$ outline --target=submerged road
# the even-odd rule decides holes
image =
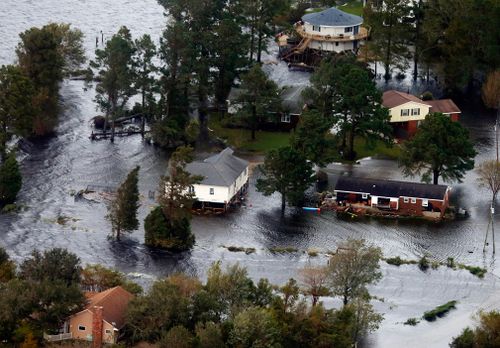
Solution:
[[[351,238],[365,238],[367,242],[381,247],[385,255],[416,259],[425,254],[441,262],[452,256],[457,262],[489,268],[485,279],[481,280],[466,271],[455,271],[444,268],[422,272],[412,265],[397,267],[382,263],[384,279],[371,290],[380,299],[372,303],[386,316],[381,328],[368,338],[367,346],[386,347],[443,347],[468,324],[472,323],[472,316],[479,308],[499,308],[498,262],[491,254],[491,245],[486,255],[481,252],[487,221],[489,193],[477,188],[475,171],[468,173],[463,184],[454,184],[452,194],[455,203],[470,210],[470,218],[440,224],[374,220],[344,221],[331,214],[289,210],[283,219],[279,213],[279,196],[264,197],[254,190],[255,176],[251,177],[247,206],[227,216],[193,218],[196,244],[192,251],[179,255],[149,249],[143,245],[144,235],[142,226],[119,244],[108,239],[110,229],[104,204],[75,199],[73,193],[93,184],[117,186],[134,166],[141,165],[139,188],[142,194],[141,222],[155,203],[147,194],[156,190],[160,176],[165,172],[167,156],[162,151],[142,143],[140,136],[120,138],[113,144],[105,141],[92,142],[87,138],[91,131],[89,120],[95,115],[94,90],[85,90],[82,81],[65,81],[62,86],[62,112],[56,137],[42,142],[23,144],[21,153],[24,183],[18,202],[27,208],[18,214],[0,215],[0,243],[18,263],[36,249],[63,247],[77,254],[84,263],[98,263],[121,270],[134,280],[147,285],[154,279],[180,270],[203,278],[212,261],[221,260],[226,264],[237,262],[246,267],[253,278],[267,277],[274,283],[283,283],[307,263],[326,263],[324,252],[335,250],[338,243]],[[138,1],[118,0],[67,0],[62,4],[56,1],[3,0],[0,4],[0,64],[13,63],[18,33],[30,27],[54,21],[70,22],[86,34],[85,45],[88,56],[92,56],[100,29],[108,39],[122,25],[127,25],[135,37],[148,32],[157,41],[166,20],[155,0]],[[494,114],[466,105],[460,105],[464,112],[461,122],[468,127],[478,152],[477,163],[494,157]],[[338,175],[349,174],[356,176],[401,179],[401,173],[394,161],[366,159],[353,166],[330,164],[327,170],[333,185]],[[403,326],[403,322],[450,300],[458,300],[457,310],[434,323],[423,322],[415,327]],[[268,65],[272,77],[282,85],[306,83],[309,75],[305,73],[289,73],[284,63]],[[256,247],[254,254],[232,253],[222,246]],[[288,254],[274,254],[268,250],[276,246],[297,248],[300,252]],[[311,259],[306,251],[312,249],[318,250],[320,255]],[[337,301],[326,297],[325,305],[338,305]],[[67,223],[57,224],[57,217],[67,217]],[[396,82],[401,89],[409,81]]]

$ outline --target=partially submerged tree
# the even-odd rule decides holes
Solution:
[[[290,147],[284,147],[279,149],[270,151],[266,156],[263,164],[260,168],[263,174],[264,178],[258,178],[256,186],[258,191],[268,196],[276,192],[281,193],[281,212],[284,213],[287,201],[291,205],[296,205],[300,203],[304,195],[304,193],[314,181],[314,174],[312,168],[312,164],[308,162],[303,155]]]
[[[0,166],[0,207],[9,204],[13,203],[16,199],[17,195],[20,190],[22,186],[22,178],[16,158],[14,153],[11,152]]]
[[[125,106],[130,98],[136,92],[134,85],[135,74],[133,57],[135,52],[135,48],[131,36],[130,31],[125,27],[121,27],[117,34],[113,35],[111,39],[107,41],[104,49],[97,49],[95,53],[95,60],[90,62],[90,66],[97,70],[97,74],[96,95],[95,100],[100,110],[105,113],[105,121],[104,130],[106,130],[111,119],[111,135],[110,140],[114,142],[115,126],[115,122],[118,117],[123,115]]]
[[[488,160],[481,163],[477,169],[478,177],[478,182],[480,186],[486,188],[491,192],[492,196],[492,202],[494,202],[500,189],[500,162],[493,160]]]
[[[279,89],[275,82],[269,79],[259,64],[255,64],[248,72],[242,76],[242,81],[241,86],[242,94],[237,98],[237,103],[241,105],[241,110],[240,112],[243,116],[245,121],[251,130],[251,139],[256,140],[255,134],[261,119],[268,117],[270,113],[279,111],[280,105]]]
[[[444,115],[440,113],[434,113],[426,116],[425,120],[420,125],[414,137],[404,143],[400,159],[400,163],[406,176],[422,175],[422,181],[427,182],[433,181],[434,184],[438,184],[439,177],[449,182],[456,181],[461,182],[466,171],[473,169],[476,152],[469,138],[467,129],[462,126],[459,122],[452,121],[449,116]]]
[[[472,329],[468,327],[463,330],[461,334],[453,339],[449,346],[452,348],[463,348],[486,347],[491,348],[500,346],[500,312],[494,310],[489,312],[481,311],[479,314],[479,325],[475,328]]]
[[[12,135],[21,136],[31,135],[33,120],[36,110],[33,105],[35,90],[33,85],[29,78],[24,75],[21,69],[18,66],[10,65],[0,67],[0,155],[3,161],[6,157],[6,144]]]
[[[335,254],[331,256],[327,270],[330,289],[333,294],[341,297],[344,305],[346,305],[356,298],[368,298],[368,293],[367,286],[376,282],[381,279],[382,275],[380,268],[379,262],[382,256],[381,250],[377,247],[367,246],[363,240],[350,240],[340,244]]]
[[[130,232],[138,228],[139,224],[137,217],[137,211],[140,205],[139,199],[138,180],[138,174],[140,169],[139,165],[128,174],[126,179],[118,189],[116,197],[110,204],[108,208],[109,212],[108,217],[111,223],[113,233],[117,240],[120,240],[122,232]]]
[[[191,175],[185,168],[188,163],[193,160],[192,147],[179,147],[172,155],[169,162],[168,175],[163,177],[160,182],[159,195],[158,201],[161,207],[153,209],[145,220],[146,240],[147,245],[159,247],[174,250],[185,250],[190,248],[194,243],[194,236],[191,231],[190,225],[191,213],[191,209],[195,199],[194,193],[191,189],[193,185],[201,181],[202,177]]]
[[[307,265],[299,271],[300,279],[304,285],[304,291],[303,289],[305,295],[311,296],[312,300],[312,305],[315,306],[321,296],[329,296],[329,290],[327,286],[327,280],[328,276],[327,269],[321,266],[315,266]]]

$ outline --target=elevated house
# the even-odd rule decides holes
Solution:
[[[128,305],[134,296],[120,286],[112,288],[98,293],[87,293],[87,303],[84,309],[68,318],[65,323],[59,335],[45,335],[45,339],[49,341],[57,341],[67,339],[83,340],[92,342],[92,347],[100,347],[104,344],[112,344],[116,343],[120,335],[125,322],[125,316]]]
[[[335,192],[338,206],[351,205],[374,212],[386,213],[396,215],[425,217],[429,218],[438,219],[442,218],[446,210],[449,206],[449,198],[450,188],[445,185],[432,185],[428,184],[399,181],[370,179],[341,176],[337,182],[334,191]]]
[[[246,192],[248,186],[249,170],[249,164],[247,161],[235,156],[232,149],[227,148],[217,154],[200,161],[193,161],[186,166],[186,170],[193,175],[198,175],[203,177],[202,181],[190,188],[195,195],[197,201],[194,206],[194,209],[208,209],[217,212],[225,212],[229,206],[240,201]]]
[[[425,118],[430,113],[439,112],[449,116],[454,121],[458,121],[461,111],[451,99],[433,100],[424,101],[417,97],[410,94],[393,90],[389,90],[383,93],[383,106],[389,109],[391,118],[390,121],[395,131],[396,136],[403,138],[411,137],[417,130],[418,126]]]
[[[280,112],[270,111],[263,115],[258,115],[259,119],[259,129],[263,130],[278,131],[289,131],[295,128],[303,111],[307,106],[307,102],[301,94],[308,85],[293,85],[291,86],[287,86],[282,89],[280,94],[281,102],[281,108]],[[239,88],[232,88],[227,99],[227,110],[229,115],[237,115],[243,106],[238,102],[238,98],[243,91]]]
[[[294,25],[295,31],[294,35],[295,39],[285,35],[278,35],[278,43],[280,47],[280,57],[284,60],[290,63],[302,63],[306,65],[318,65],[322,57],[331,53],[352,52],[356,53],[361,44],[366,40],[369,34],[367,28],[363,27],[363,18],[358,16],[346,13],[334,7],[322,11],[305,14],[302,18],[302,20]]]

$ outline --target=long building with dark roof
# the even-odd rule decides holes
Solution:
[[[450,188],[445,185],[435,185],[401,181],[360,178],[341,176],[337,182],[334,191],[337,197],[337,204],[357,204],[363,206],[396,212],[402,215],[421,216],[432,213],[437,213],[441,218],[449,205],[449,196]]]

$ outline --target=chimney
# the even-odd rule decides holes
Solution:
[[[103,324],[103,307],[101,306],[94,306],[93,314],[92,331],[92,348],[101,348],[102,346],[102,342],[103,336],[102,338]]]

